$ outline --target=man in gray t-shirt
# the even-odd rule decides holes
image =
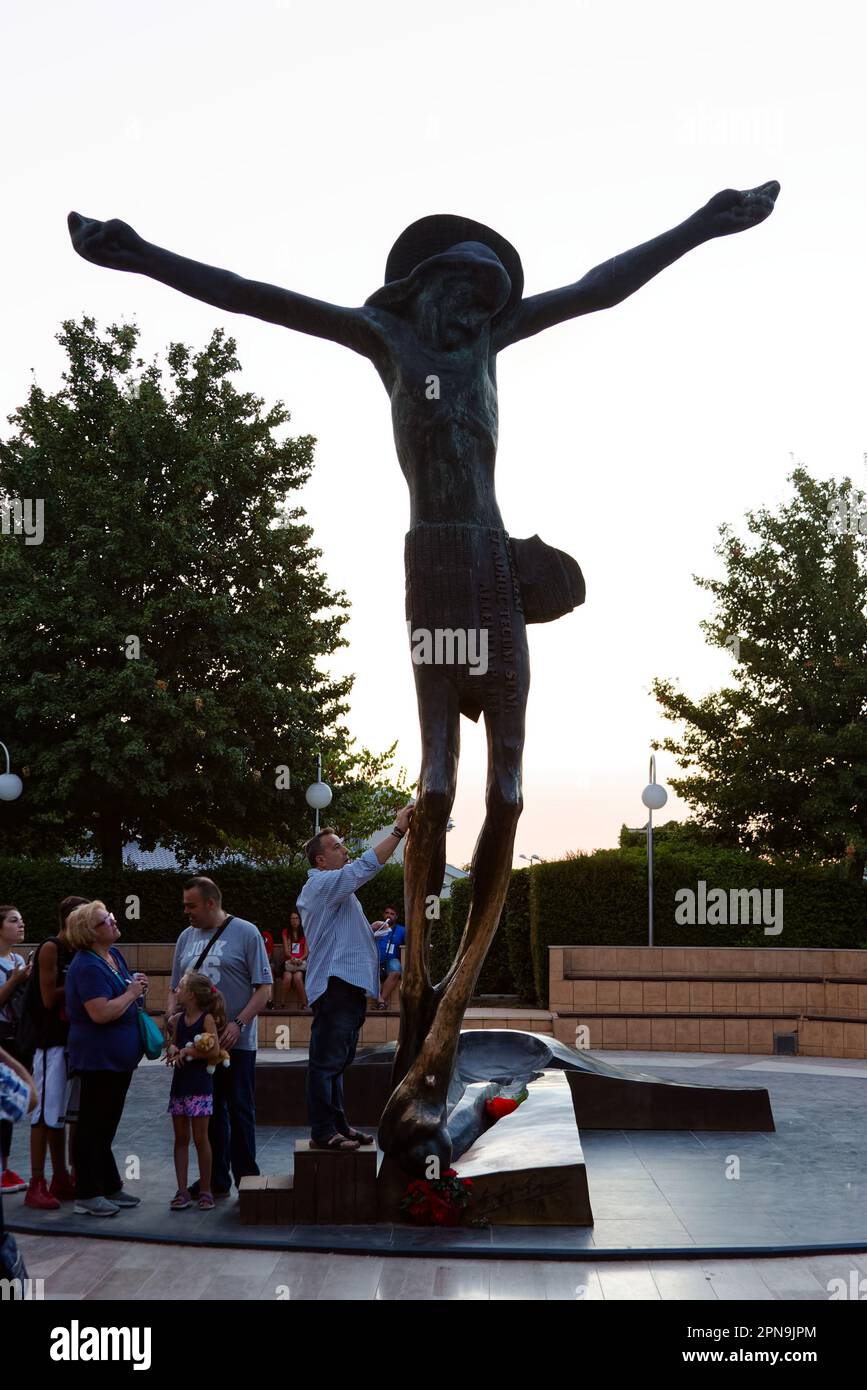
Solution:
[[[219,933],[198,969],[222,992],[226,1002],[227,1023],[220,1037],[221,1046],[230,1052],[230,1067],[218,1067],[214,1075],[214,1110],[208,1131],[213,1154],[213,1194],[226,1195],[231,1191],[231,1173],[239,1186],[242,1176],[257,1176],[255,1124],[255,1073],[258,1015],[271,997],[272,976],[262,935],[254,924],[223,911],[221,889],[210,878],[195,876],[184,886],[184,909],[190,924],[179,936],[175,949],[167,1014],[175,1009],[175,992],[184,974],[191,972],[210,941]],[[199,1184],[191,1185],[192,1196]]]
[[[227,1020],[237,1019],[238,1015],[248,1016],[247,1007],[254,989],[271,983],[272,977],[262,934],[254,924],[241,918],[233,916],[203,961],[200,969],[222,993],[226,1002]],[[183,974],[192,971],[199,956],[217,928],[204,930],[191,926],[182,932],[176,944],[170,988],[175,991]],[[241,1028],[239,1038],[231,1050],[255,1051],[257,1047],[257,1016],[255,1015]]]

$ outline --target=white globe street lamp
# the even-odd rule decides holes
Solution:
[[[650,760],[650,781],[642,793],[642,802],[648,810],[647,833],[648,879],[648,945],[653,947],[653,826],[652,819],[653,811],[662,809],[667,802],[668,794],[664,787],[656,782],[656,768],[655,755],[652,754]]]
[[[18,799],[23,791],[23,784],[22,779],[10,771],[10,756],[5,744],[0,743],[0,747],[5,754],[6,768],[5,774],[0,775],[0,801],[11,802]]]
[[[305,798],[309,806],[315,810],[315,833],[319,834],[319,819],[320,811],[326,808],[331,802],[333,798],[333,794],[329,786],[321,781],[321,753],[317,757],[317,781],[309,786],[305,793]]]

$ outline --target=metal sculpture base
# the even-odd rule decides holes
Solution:
[[[583,1129],[723,1131],[728,1132],[773,1132],[775,1127],[767,1088],[719,1086],[666,1081],[604,1061],[598,1054],[576,1051],[550,1037],[516,1030],[470,1030],[461,1033],[455,1076],[449,1095],[451,1105],[450,1128],[462,1090],[476,1082],[505,1081],[551,1068],[565,1071],[571,1088],[577,1125]],[[260,1064],[256,1072],[257,1117],[262,1125],[307,1125],[305,1093],[306,1058],[295,1062]],[[355,1124],[376,1126],[390,1095],[394,1043],[361,1051],[344,1079],[347,1112]]]
[[[579,1128],[625,1130],[774,1131],[774,1124],[767,1089],[724,1087],[667,1082],[608,1063],[597,1056],[572,1049],[547,1036],[507,1029],[464,1031],[460,1037],[456,1065],[447,1100],[447,1123],[452,1160],[460,1177],[473,1179],[472,1218],[496,1225],[540,1225],[592,1226],[593,1219]],[[371,1216],[374,1155],[336,1154],[314,1165],[305,1145],[297,1145],[295,1162],[304,1164],[303,1198],[304,1220],[334,1222],[336,1211],[346,1212],[347,1223]],[[345,1077],[346,1109],[355,1124],[376,1125],[390,1097],[394,1044],[363,1051]],[[257,1070],[257,1112],[262,1124],[305,1124],[306,1059],[260,1066]],[[386,1155],[375,1174],[377,1221],[401,1221],[401,1201],[414,1174]],[[486,1110],[485,1101],[516,1081],[526,1084],[528,1097],[516,1110],[494,1123]],[[364,1177],[360,1163],[371,1169]]]

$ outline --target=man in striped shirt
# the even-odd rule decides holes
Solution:
[[[343,1074],[355,1057],[358,1036],[366,1015],[366,996],[379,997],[379,957],[374,935],[354,891],[373,878],[394,852],[409,825],[414,810],[411,802],[398,813],[393,830],[376,846],[365,851],[358,860],[350,863],[347,848],[332,828],[324,828],[304,846],[311,869],[297,901],[308,947],[306,990],[313,1014],[307,1076],[307,1102],[313,1148],[354,1150],[374,1139],[350,1128],[343,1107]]]

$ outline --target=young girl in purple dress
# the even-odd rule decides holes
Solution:
[[[194,1049],[193,1040],[199,1033],[213,1034],[212,1064],[218,1060],[219,1036],[226,1025],[225,1000],[208,977],[202,973],[190,972],[179,981],[177,1001],[181,1011],[174,1015],[169,1025],[174,1050],[170,1050],[166,1063],[174,1069],[168,1110],[174,1121],[174,1158],[178,1189],[170,1205],[172,1210],[183,1210],[193,1205],[193,1198],[188,1189],[188,1174],[190,1133],[196,1148],[199,1170],[199,1194],[197,1206],[201,1210],[213,1210],[215,1205],[211,1189],[212,1153],[208,1135],[209,1121],[213,1111],[213,1075],[207,1071],[208,1059]]]

